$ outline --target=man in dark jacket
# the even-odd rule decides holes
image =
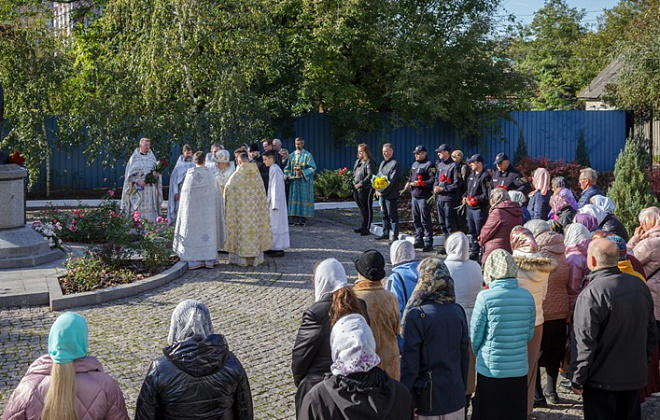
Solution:
[[[379,166],[378,172],[387,177],[389,184],[384,190],[375,192],[377,197],[381,200],[381,214],[383,222],[383,234],[375,239],[379,240],[389,239],[390,243],[398,239],[399,231],[399,220],[397,207],[399,194],[398,191],[399,180],[401,176],[400,165],[394,157],[394,153],[393,146],[389,143],[385,143],[382,148],[382,154],[384,159]]]
[[[451,157],[451,148],[446,144],[442,144],[436,149],[439,159],[436,164],[436,177],[434,185],[434,192],[436,195],[436,202],[440,229],[445,239],[452,233],[458,230],[456,208],[459,203],[459,192],[463,181],[458,167]],[[444,246],[440,251],[444,254]]]
[[[525,193],[529,192],[529,183],[524,181],[520,172],[511,165],[508,156],[504,153],[499,153],[496,157],[495,164],[497,168],[492,175],[492,179],[491,188],[503,188],[508,191],[517,190]]]
[[[457,170],[461,175],[462,182],[458,192],[459,204],[467,189],[467,181],[471,173],[471,169],[464,159],[464,153],[460,150],[455,150],[451,153],[451,157],[457,165]],[[457,213],[457,221],[458,229],[467,235],[469,231],[467,223],[467,212]]]
[[[427,149],[423,145],[418,145],[413,152],[416,160],[411,169],[410,176],[405,188],[411,187],[411,200],[413,219],[415,230],[415,240],[414,244],[415,248],[423,248],[424,253],[432,251],[433,235],[433,229],[430,206],[427,201],[432,195],[435,178],[436,169],[432,162],[427,159]]]
[[[256,142],[249,146],[250,161],[251,161],[256,163],[263,181],[266,193],[268,189],[269,179],[269,168],[263,163],[263,159],[260,153],[259,146]]]
[[[596,195],[604,195],[602,191],[596,186],[597,180],[598,175],[596,171],[591,168],[586,168],[581,170],[579,176],[578,183],[580,187],[583,191],[578,202],[578,209],[582,208],[585,204],[590,204],[590,199]]]
[[[468,228],[470,236],[470,260],[479,261],[479,256],[480,248],[478,238],[485,223],[488,217],[489,203],[489,190],[491,181],[491,177],[484,169],[484,157],[480,154],[476,154],[468,159],[468,163],[471,169],[471,173],[467,180],[467,188],[462,199],[467,208],[467,216]]]
[[[584,420],[616,419],[641,419],[639,392],[647,383],[647,358],[656,346],[658,334],[653,311],[653,301],[648,287],[636,277],[621,272],[617,266],[619,250],[614,242],[604,239],[595,239],[589,244],[587,262],[591,272],[587,277],[589,284],[580,294],[576,302],[574,314],[574,336],[571,369],[573,373],[572,388],[576,394],[583,394]]]

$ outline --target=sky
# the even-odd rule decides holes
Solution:
[[[584,9],[587,13],[583,22],[588,25],[594,25],[594,30],[597,23],[597,17],[602,14],[603,9],[609,9],[619,3],[619,0],[565,0],[568,5],[573,8]],[[544,0],[502,0],[503,8],[509,13],[516,15],[523,23],[528,24],[532,21],[534,12],[543,7]]]

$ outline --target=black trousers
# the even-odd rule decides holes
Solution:
[[[641,406],[639,398],[639,390],[621,391],[611,391],[588,387],[584,387],[583,395],[584,415],[585,420],[641,420]]]
[[[390,238],[393,238],[394,240],[398,239],[399,231],[399,219],[397,206],[398,202],[398,199],[388,199],[381,197],[382,206],[381,207],[381,214],[383,222],[383,230],[384,234],[388,234]]]
[[[365,188],[361,190],[354,189],[354,199],[360,211],[362,219],[361,228],[363,232],[369,232],[372,219],[372,212],[373,198],[374,192],[372,188]]]

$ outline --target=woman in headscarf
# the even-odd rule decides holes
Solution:
[[[558,221],[564,229],[568,224],[573,223],[576,214],[576,210],[572,206],[566,198],[565,196],[559,195],[553,195],[550,199],[550,205],[554,219]]]
[[[152,362],[142,385],[136,407],[135,420],[196,418],[213,419],[253,419],[253,407],[251,393],[247,375],[241,363],[230,350],[223,335],[214,333],[209,310],[202,302],[191,299],[180,302],[173,312],[166,346],[162,355]]]
[[[593,215],[585,213],[577,213],[574,218],[574,223],[580,224],[587,228],[588,232],[595,232],[598,228],[598,220]]]
[[[534,189],[529,195],[530,196],[528,207],[532,219],[538,219],[547,220],[551,209],[550,204],[550,198],[552,195],[552,191],[550,188],[550,176],[548,170],[544,168],[537,168],[534,172],[532,182]]]
[[[318,264],[314,270],[313,281],[315,296],[315,301],[303,314],[302,323],[298,331],[292,354],[292,370],[294,382],[297,388],[295,402],[297,414],[304,396],[312,387],[323,380],[324,374],[329,373],[332,362],[330,350],[330,334],[332,326],[341,316],[352,313],[359,313],[366,316],[367,310],[366,303],[357,297],[351,288],[347,284],[347,278],[345,270],[342,264],[334,258],[329,258]]]
[[[477,357],[477,385],[473,405],[472,420],[527,420],[527,375],[528,371],[527,344],[533,337],[536,313],[534,299],[528,291],[518,286],[517,273],[518,269],[513,257],[505,250],[497,249],[490,254],[484,265],[484,279],[489,288],[480,292],[476,300],[471,322],[470,330],[472,347]]]
[[[519,204],[511,201],[508,192],[502,188],[496,188],[491,191],[490,204],[491,206],[488,217],[481,231],[479,238],[479,244],[483,249],[482,263],[485,262],[490,252],[496,249],[503,249],[512,252],[509,237],[511,230],[514,226],[522,224],[522,210]]]
[[[455,232],[449,236],[445,245],[445,249],[447,253],[445,264],[454,282],[456,297],[456,301],[465,311],[467,321],[469,327],[476,297],[483,287],[483,277],[480,265],[475,261],[469,259],[469,241],[466,235],[462,232]],[[470,350],[469,355],[470,359],[466,392],[466,411],[468,409],[471,397],[474,392],[476,384],[476,374],[475,367],[476,359],[472,350]]]
[[[565,254],[564,238],[561,234],[551,231],[548,223],[540,220],[534,220],[525,225],[533,234],[539,248],[539,252],[542,256],[555,261],[557,265],[548,277],[547,292],[542,303],[542,309],[544,318],[539,360],[537,371],[534,400],[537,405],[544,405],[546,400],[553,404],[558,404],[559,400],[556,388],[559,368],[564,358],[566,339],[566,320],[569,315],[569,303],[567,287],[569,275],[569,269]],[[540,367],[545,367],[546,373],[546,386],[542,389],[541,382]]]
[[[590,203],[594,206],[599,208],[605,212],[605,216],[598,226],[604,231],[610,232],[621,237],[626,241],[630,240],[628,233],[623,223],[613,214],[615,206],[611,199],[602,195],[595,195],[590,199]]]
[[[88,356],[88,328],[85,318],[75,312],[65,312],[56,319],[51,328],[48,339],[48,354],[41,356],[33,363],[8,400],[2,418],[3,420],[28,419],[53,420],[87,419],[94,420],[129,420],[122,392],[116,382],[104,372],[96,357]]]
[[[412,420],[414,416],[412,398],[407,388],[399,382],[389,377],[385,371],[378,367],[380,359],[376,353],[376,343],[370,327],[362,316],[357,314],[350,314],[339,319],[332,329],[330,337],[330,350],[332,358],[331,375],[315,386],[304,396],[297,420]]]
[[[513,191],[508,191],[511,201],[516,202],[521,206],[523,212],[522,215],[522,224],[526,223],[532,219],[529,211],[525,205],[527,198],[524,193],[520,191],[512,190]]]
[[[429,412],[416,407],[419,420],[440,418],[444,420],[463,420],[465,415],[465,397],[469,360],[469,340],[468,323],[463,308],[456,301],[453,280],[445,264],[437,257],[428,257],[421,261],[418,268],[419,278],[416,288],[406,306],[402,323],[403,350],[401,358],[401,382],[411,390],[418,376],[425,377],[429,371],[433,382],[432,408]]]
[[[643,266],[647,281],[647,285],[650,289],[654,304],[654,315],[659,328],[660,328],[660,224],[660,208],[656,207],[649,207],[641,211],[638,218],[640,226],[635,229],[635,234],[628,243],[629,252],[635,256],[640,261]],[[660,341],[658,345],[660,349]]]
[[[564,197],[570,204],[573,209],[577,212],[578,206],[577,202],[573,193],[568,187],[565,178],[561,176],[556,177],[552,178],[551,185],[553,192],[553,196],[558,195]],[[551,217],[553,215],[548,215]]]
[[[586,213],[596,218],[597,228],[591,231],[602,230],[616,234],[622,237],[627,241],[629,238],[627,231],[623,225],[613,214],[609,213],[602,208],[593,204],[587,204],[578,210],[579,214]]]
[[[579,223],[573,223],[567,227],[565,231],[564,244],[566,248],[565,253],[569,269],[568,289],[569,301],[569,312],[572,313],[574,308],[575,302],[582,289],[583,280],[590,271],[587,265],[587,254],[588,246],[591,241],[592,236],[587,227]]]
[[[549,276],[556,266],[556,262],[552,259],[545,257],[540,253],[540,249],[531,231],[521,226],[515,226],[511,233],[511,245],[513,249],[513,256],[518,268],[517,278],[519,286],[529,291],[534,298],[536,315],[533,339],[528,344],[528,362],[529,370],[527,380],[528,389],[527,402],[527,416],[531,415],[534,407],[534,394],[538,369],[539,355],[543,331],[544,316],[543,303],[547,293]]]

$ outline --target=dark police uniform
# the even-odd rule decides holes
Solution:
[[[456,162],[458,172],[462,173],[461,174],[461,178],[462,182],[459,191],[458,196],[460,205],[460,199],[465,196],[467,188],[467,182],[469,177],[471,173],[471,169],[468,164],[467,165],[464,159],[460,162]],[[457,226],[459,230],[466,234],[469,234],[467,223],[467,212],[461,213],[457,213]]]
[[[516,169],[510,165],[507,170],[503,172],[496,169],[492,174],[491,188],[506,187],[506,191],[516,190],[527,193],[528,183],[524,182],[522,178],[522,174]]]
[[[410,173],[409,182],[411,187],[413,220],[415,228],[415,247],[431,248],[433,243],[433,229],[430,206],[427,201],[432,195],[436,169],[433,163],[427,159],[421,162],[415,161],[412,166]],[[418,179],[421,179],[423,186],[417,186]]]
[[[457,223],[457,215],[456,208],[459,203],[459,193],[462,182],[462,176],[456,163],[455,163],[451,157],[445,161],[437,160],[436,167],[436,177],[434,187],[439,186],[444,190],[436,194],[436,201],[439,225],[442,233],[446,236],[458,230]]]
[[[478,238],[482,228],[488,217],[491,177],[484,169],[480,174],[472,172],[468,178],[467,183],[467,188],[464,197],[474,197],[478,200],[475,206],[467,205],[467,219],[469,234],[471,235],[470,242],[470,258],[478,261],[479,247]]]

